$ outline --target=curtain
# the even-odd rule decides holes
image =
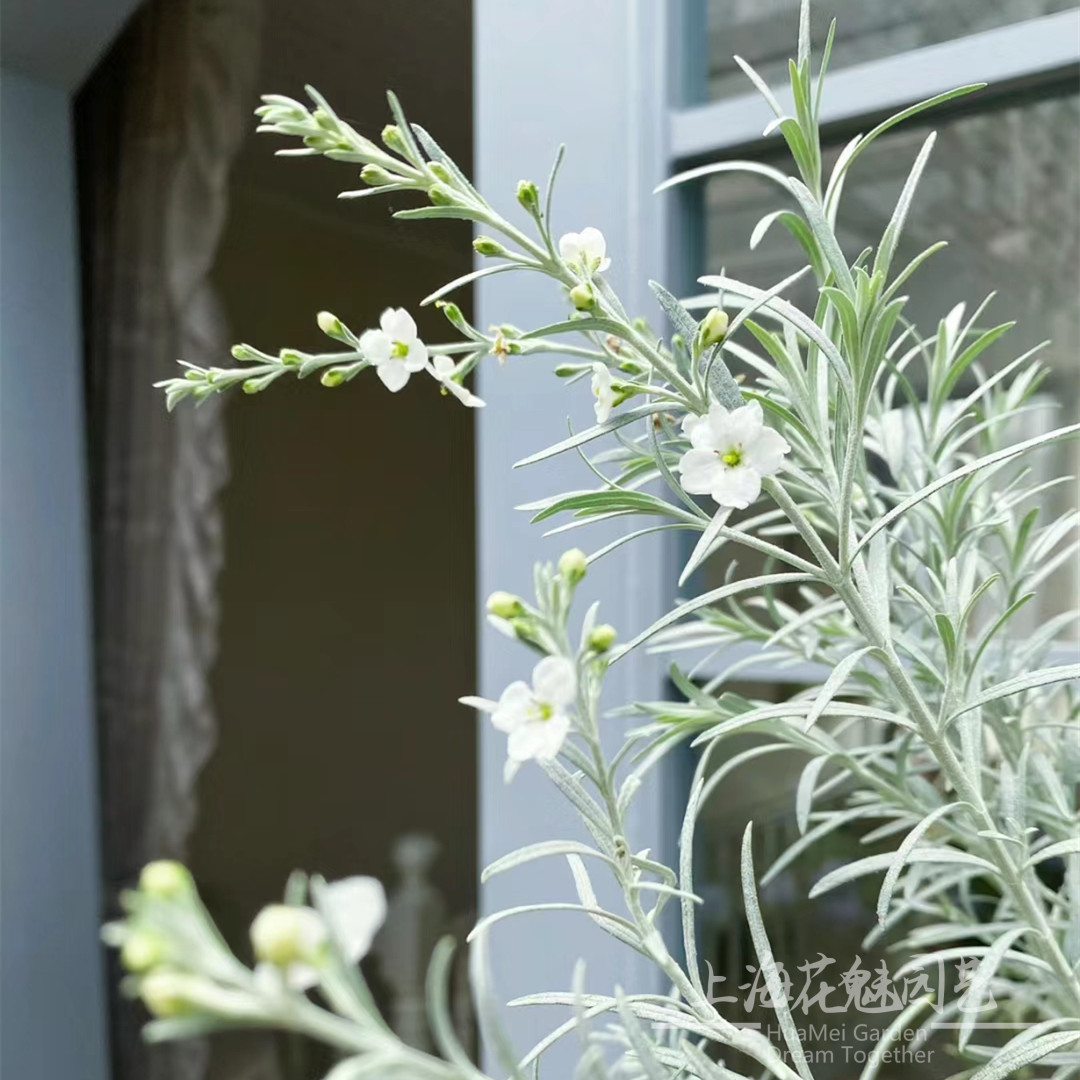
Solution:
[[[176,358],[209,365],[227,356],[227,330],[209,278],[227,214],[229,167],[252,123],[261,0],[152,0],[141,8],[76,98],[76,124],[84,289],[85,371],[93,567],[95,659],[102,802],[105,893],[111,909],[146,860],[183,857],[196,810],[195,781],[215,742],[215,720],[207,676],[215,657],[218,616],[217,581],[224,553],[218,498],[228,470],[220,404],[215,400],[168,415],[154,381],[176,374]],[[204,1072],[207,1051],[198,1043],[145,1048],[138,1039],[139,1010],[114,999],[111,1020],[115,1076],[121,1080],[191,1080]]]

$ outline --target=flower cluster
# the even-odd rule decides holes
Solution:
[[[138,888],[121,896],[127,917],[102,928],[105,942],[120,949],[121,961],[128,973],[123,989],[140,998],[157,1019],[176,1017],[225,1017],[239,1021],[260,1019],[287,1006],[288,998],[333,979],[339,964],[353,965],[366,955],[385,917],[386,903],[382,885],[373,878],[355,877],[328,884],[312,881],[312,895],[317,897],[317,909],[300,902],[268,905],[251,924],[250,936],[256,964],[253,970],[241,963],[227,947],[201,901],[190,873],[179,862],[161,861],[148,864],[141,873]]]
[[[507,686],[497,700],[474,696],[462,697],[459,702],[490,715],[495,728],[508,735],[505,780],[510,781],[524,762],[553,762],[582,718],[578,697],[582,690],[582,673],[588,683],[614,643],[617,632],[608,624],[595,625],[595,609],[588,614],[577,653],[570,655],[566,648],[566,624],[575,588],[585,577],[588,559],[578,548],[563,553],[555,570],[546,566],[539,571],[537,606],[528,606],[521,598],[501,591],[492,594],[487,603],[489,618],[500,629],[547,655],[534,666],[530,683],[518,679]]]

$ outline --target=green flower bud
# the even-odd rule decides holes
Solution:
[[[516,194],[518,202],[522,207],[531,212],[538,210],[539,204],[539,195],[536,185],[531,181],[525,180],[521,180],[518,185]]]
[[[201,981],[197,977],[175,972],[154,972],[142,979],[139,988],[140,995],[148,1010],[157,1018],[169,1018],[183,1015],[196,1011],[192,991],[196,989],[195,984]]]
[[[314,964],[318,962],[326,940],[326,928],[320,916],[311,908],[277,904],[264,907],[252,923],[250,935],[255,955],[258,960],[283,967],[296,963]]]
[[[557,377],[569,377],[589,368],[590,365],[570,364],[560,364],[553,370]]]
[[[406,145],[400,129],[396,124],[387,124],[383,129],[381,133],[381,137],[384,144],[390,149],[399,153],[404,153],[406,149]]]
[[[434,161],[429,163],[429,169],[431,173],[444,183],[450,183],[452,178],[450,172],[442,162]]]
[[[235,359],[243,361],[249,361],[259,359],[261,354],[251,346],[246,344],[237,344],[231,347],[231,354]]]
[[[705,349],[722,341],[727,333],[729,322],[728,314],[720,308],[714,306],[699,323],[699,339],[701,348]]]
[[[448,301],[436,301],[436,307],[441,310],[448,320],[454,326],[464,334],[469,335],[471,330],[460,309],[455,303]]]
[[[574,307],[579,311],[589,311],[595,306],[596,300],[594,292],[591,286],[586,282],[582,282],[571,289],[569,295],[571,301]]]
[[[166,960],[167,949],[162,937],[144,930],[135,930],[126,937],[121,948],[120,955],[121,963],[129,973],[143,974],[160,965]]]
[[[453,191],[443,184],[434,184],[428,190],[428,197],[433,205],[442,206],[446,206],[455,205],[458,201]]]
[[[317,315],[317,323],[321,331],[330,338],[338,340],[344,340],[345,336],[345,330],[343,322],[330,312],[326,311],[320,311]]]
[[[589,635],[587,643],[590,649],[601,654],[607,652],[615,642],[617,635],[615,628],[609,624],[601,624],[593,629]]]
[[[580,549],[574,548],[563,553],[558,562],[558,570],[563,579],[574,586],[583,579],[587,570],[587,559],[584,553]]]
[[[142,870],[139,880],[139,889],[147,895],[162,899],[170,899],[193,894],[195,890],[194,882],[189,871],[181,863],[170,860],[159,860],[147,864]]]
[[[362,180],[370,186],[375,187],[385,186],[394,183],[395,179],[387,170],[380,166],[375,164],[366,164],[360,174]]]
[[[282,349],[279,354],[279,360],[285,366],[295,367],[301,365],[305,355],[293,349]]]
[[[345,373],[339,368],[330,368],[323,373],[320,378],[320,382],[324,387],[335,388],[343,384],[345,380]]]
[[[507,254],[507,249],[502,245],[492,238],[487,236],[478,236],[473,241],[472,246],[477,253],[483,256],[501,256]]]
[[[495,591],[488,597],[486,608],[489,613],[498,617],[509,620],[517,618],[525,613],[525,608],[521,598],[504,591]]]

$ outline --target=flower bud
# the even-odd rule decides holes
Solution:
[[[195,984],[201,981],[197,977],[177,972],[154,972],[142,979],[139,988],[140,995],[148,1010],[157,1018],[167,1018],[179,1016],[194,1011],[196,1007],[193,1002],[193,991],[197,990]]]
[[[251,925],[250,935],[255,956],[258,960],[282,967],[297,963],[314,964],[318,962],[320,952],[326,940],[326,929],[320,916],[312,908],[275,904],[263,908]]]
[[[537,210],[539,206],[539,197],[536,185],[531,181],[525,180],[521,180],[518,185],[516,194],[519,204],[528,211],[533,212]]]
[[[714,306],[699,323],[699,338],[701,349],[707,348],[722,341],[727,333],[729,322],[728,314],[720,308]]]
[[[451,175],[449,171],[442,162],[433,161],[428,164],[429,170],[436,178],[445,183],[451,183]]]
[[[434,184],[428,190],[428,196],[432,204],[438,206],[447,206],[454,205],[458,201],[452,190],[443,184]]]
[[[506,248],[491,237],[481,235],[475,238],[472,245],[475,251],[482,256],[500,256],[508,254]]]
[[[195,893],[194,882],[189,871],[181,863],[170,860],[159,860],[147,864],[141,872],[139,880],[139,889],[147,895],[161,899],[171,899]]]
[[[554,374],[558,377],[569,377],[577,374],[582,371],[589,370],[590,365],[576,364],[562,364],[555,367]]]
[[[587,559],[584,553],[580,549],[574,548],[563,553],[558,562],[558,570],[563,579],[574,586],[584,578],[587,568]]]
[[[596,300],[594,292],[591,286],[586,282],[582,282],[572,288],[569,293],[570,300],[575,308],[579,311],[589,311],[595,306]]]
[[[521,598],[504,591],[495,591],[488,598],[486,606],[489,613],[503,619],[513,619],[525,614],[525,608]]]
[[[165,942],[157,935],[145,930],[135,930],[126,936],[121,947],[120,959],[123,966],[129,973],[143,974],[160,965],[165,961],[167,953]]]
[[[255,360],[260,358],[261,354],[249,345],[245,344],[237,344],[231,347],[231,353],[234,358],[238,360],[245,361]]]
[[[279,360],[284,366],[293,367],[300,366],[305,358],[303,354],[294,349],[282,349],[279,354]]]
[[[201,975],[172,971],[154,971],[142,978],[139,984],[140,996],[150,1012],[158,1018],[168,1018],[200,1013],[215,1016],[251,1021],[256,1015],[250,997],[240,992],[226,988]]]
[[[593,629],[588,637],[587,643],[590,649],[601,654],[607,652],[615,642],[617,635],[615,628],[609,624],[601,624]]]
[[[450,301],[436,301],[436,307],[441,310],[451,324],[461,331],[463,334],[470,335],[471,328],[465,319],[458,305]]]
[[[395,124],[387,124],[383,129],[381,133],[381,137],[384,144],[390,149],[399,153],[404,153],[406,149],[406,145],[399,127]]]
[[[320,382],[324,387],[335,388],[343,384],[345,380],[345,374],[343,370],[339,368],[330,368],[323,373],[320,378]]]
[[[326,311],[320,311],[317,315],[317,323],[320,330],[329,337],[336,340],[346,340],[347,337],[344,325],[339,318],[330,312]]]
[[[380,166],[375,164],[366,164],[360,174],[362,180],[370,186],[375,187],[385,186],[394,183],[395,179],[387,170]]]

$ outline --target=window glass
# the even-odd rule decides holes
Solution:
[[[818,56],[830,22],[835,15],[838,25],[833,57],[834,68],[872,60],[1076,7],[1076,0],[831,0],[829,4],[817,3],[812,13],[812,32]],[[752,90],[748,82],[731,58],[736,54],[749,61],[770,84],[786,83],[786,70],[798,17],[799,0],[706,0],[704,15],[706,29],[705,88],[695,96],[714,100]]]

